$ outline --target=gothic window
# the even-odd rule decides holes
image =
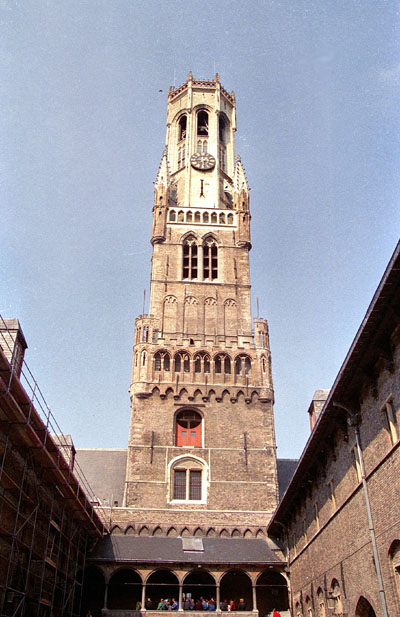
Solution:
[[[219,159],[219,164],[220,168],[224,171],[226,170],[226,150],[225,146],[220,144],[218,149]]]
[[[142,342],[148,342],[149,330],[149,325],[148,327],[147,325],[143,327],[142,336]]]
[[[208,212],[204,212],[203,215],[203,223],[209,223],[209,216]]]
[[[207,353],[201,352],[196,354],[195,359],[195,373],[210,373],[210,357]]]
[[[140,342],[141,338],[141,328],[139,327],[137,331],[137,342]]]
[[[325,602],[324,592],[320,586],[317,591],[317,597],[318,611],[319,617],[326,617]]]
[[[343,611],[343,607],[342,603],[340,586],[337,580],[333,578],[331,585],[331,594],[330,594],[333,599],[334,609],[334,614],[336,614],[341,615]]]
[[[169,371],[170,369],[170,357],[167,351],[160,351],[155,354],[154,359],[154,370],[157,372],[162,371],[160,370]]]
[[[195,212],[194,221],[197,222],[201,222],[201,217],[200,212],[196,211],[198,212]]]
[[[215,361],[215,373],[220,374],[223,372],[226,374],[230,374],[231,372],[231,361],[229,356],[225,354],[220,354],[216,356]]]
[[[181,372],[183,369],[183,372],[189,372],[190,370],[190,359],[188,355],[184,352],[179,352],[174,356],[175,366],[175,372]]]
[[[179,119],[179,131],[178,140],[180,141],[186,138],[187,122],[187,117],[188,116],[184,115]]]
[[[235,373],[238,375],[242,375],[244,370],[244,375],[249,375],[251,371],[251,361],[249,357],[244,355],[240,356],[238,356],[235,361]]]
[[[179,211],[178,214],[178,222],[184,222],[184,213],[183,211]]]
[[[185,165],[185,146],[183,145],[178,148],[178,170],[184,167]]]
[[[179,459],[171,469],[171,496],[173,500],[186,501],[202,501],[204,491],[203,486],[205,475],[205,469],[199,460],[190,458]]]
[[[266,372],[266,361],[265,357],[262,357],[261,364],[263,373],[264,372]]]
[[[208,143],[207,139],[199,139],[197,142],[197,153],[201,154],[202,153],[207,153],[208,151]]]
[[[203,276],[205,280],[213,280],[217,279],[218,275],[218,250],[216,242],[212,239],[206,239],[203,245]]]
[[[186,221],[188,222],[192,222],[193,216],[192,217],[192,212],[190,211],[188,211],[186,217]]]
[[[217,212],[216,214],[215,212],[211,214],[211,222],[212,224],[216,224],[218,221]]]
[[[176,212],[173,210],[171,210],[169,214],[169,220],[170,222],[174,222],[176,219]]]
[[[197,135],[202,136],[208,136],[209,132],[209,128],[208,123],[209,120],[207,111],[203,110],[200,110],[197,114]]]
[[[183,447],[202,447],[202,420],[201,416],[197,411],[191,410],[183,410],[178,413],[176,417],[176,425],[175,429],[176,437],[176,446]]]
[[[225,224],[225,215],[224,213],[220,213],[219,218],[219,223],[221,224]]]
[[[225,119],[221,116],[219,116],[218,121],[218,125],[219,139],[220,143],[224,144],[226,143],[227,131],[227,123]]]
[[[146,353],[144,350],[142,353],[142,366],[145,366],[146,362]]]
[[[233,224],[234,220],[233,222],[233,214],[231,213],[229,213],[227,219],[227,223],[229,224]]]
[[[135,365],[137,368],[138,364],[138,359],[139,355],[137,351],[135,354]]]
[[[393,402],[391,398],[385,403],[382,409],[385,417],[386,423],[390,435],[392,446],[398,441],[399,437],[397,424],[396,417],[393,406]]]
[[[196,279],[197,277],[198,268],[197,245],[194,238],[191,236],[184,241],[183,248],[183,279]]]

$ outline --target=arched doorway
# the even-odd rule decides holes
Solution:
[[[138,602],[141,602],[142,586],[142,580],[139,574],[134,570],[128,568],[124,568],[116,571],[110,578],[108,589],[108,598],[107,607],[110,609],[127,609],[135,610]]]
[[[187,597],[197,600],[202,597],[208,600],[212,598],[216,599],[216,585],[213,576],[207,571],[200,568],[188,573],[183,583],[183,589],[184,599]]]
[[[289,608],[289,600],[286,580],[282,574],[272,569],[268,569],[261,572],[256,582],[256,589],[257,607],[260,616],[264,615],[270,612],[275,608],[279,611],[287,611]]]
[[[228,600],[226,601],[234,600],[238,606],[241,597],[244,600],[247,612],[253,610],[252,591],[252,585],[249,576],[243,571],[239,569],[234,569],[225,573],[221,580],[220,589],[220,597],[221,601]]]
[[[82,599],[81,604],[81,614],[86,615],[89,609],[94,617],[101,617],[101,610],[104,606],[105,579],[103,573],[97,568],[93,566],[89,566],[84,570],[83,577]]]
[[[157,607],[161,599],[167,598],[171,599],[173,598],[178,601],[179,595],[179,584],[177,576],[174,573],[167,569],[159,569],[152,573],[147,580],[146,585],[146,597],[151,599],[154,607]]]
[[[375,611],[371,605],[365,597],[361,596],[358,601],[357,604],[355,613],[355,617],[376,617]]]

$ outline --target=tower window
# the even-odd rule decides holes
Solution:
[[[218,123],[218,127],[219,139],[220,143],[224,144],[226,143],[227,131],[227,123],[223,117],[219,115]]]
[[[233,224],[234,220],[233,222],[233,214],[229,213],[227,219],[227,223],[229,224]]]
[[[225,224],[225,215],[224,213],[220,213],[219,218],[219,223],[221,224]]]
[[[209,223],[209,216],[208,212],[204,212],[203,215],[203,223]]]
[[[204,135],[204,136],[208,136],[209,132],[208,121],[208,113],[204,110],[200,110],[197,115],[197,134],[201,136]]]
[[[176,424],[175,428],[176,436],[176,446],[181,447],[202,447],[202,420],[201,416],[197,411],[191,410],[183,410],[178,413],[176,417]]]
[[[169,354],[165,351],[160,351],[155,354],[154,359],[154,370],[157,372],[161,372],[159,371],[163,370],[168,372],[170,369],[170,358]]]
[[[186,221],[188,222],[192,222],[193,216],[192,217],[192,212],[190,211],[188,211],[186,217]]]
[[[183,211],[179,211],[178,214],[178,222],[183,222],[184,220],[184,213]]]
[[[397,442],[399,438],[398,433],[398,429],[396,420],[396,416],[394,411],[392,399],[389,399],[385,404],[382,409],[386,420],[387,427],[388,427],[391,440],[393,446]]]
[[[171,468],[171,497],[173,500],[186,501],[203,501],[205,494],[205,486],[206,474],[205,467],[200,460],[196,458],[186,457],[180,457]]]
[[[229,356],[224,354],[220,354],[216,356],[215,361],[215,373],[220,375],[223,371],[226,375],[231,373],[231,360]]]
[[[200,212],[196,211],[198,212],[195,212],[195,214],[194,218],[195,222],[201,222],[201,217]]]
[[[203,352],[201,352],[195,355],[195,373],[210,373],[210,359],[209,355]]]
[[[198,270],[198,262],[197,245],[194,238],[192,237],[186,239],[183,245],[183,279],[196,279]]]
[[[188,355],[184,352],[180,352],[175,355],[174,359],[175,363],[175,372],[181,372],[183,368],[184,373],[185,372],[190,372],[190,359]]]
[[[208,151],[208,143],[207,139],[199,139],[197,142],[197,153],[201,154],[202,153],[207,153]]]
[[[211,239],[206,240],[203,246],[203,273],[204,279],[213,280],[217,279],[218,275],[218,250],[217,245],[215,241]]]
[[[211,223],[216,224],[218,222],[217,219],[217,213],[212,213],[211,216]]]
[[[183,145],[178,148],[178,170],[184,167],[185,165],[185,146]]]
[[[242,375],[244,370],[244,375],[249,375],[251,371],[251,361],[249,357],[247,356],[238,356],[235,361],[235,373],[238,375]]]
[[[220,144],[218,149],[219,157],[219,163],[220,167],[224,172],[226,169],[226,150],[225,146]]]
[[[188,116],[184,115],[180,118],[179,123],[179,135],[178,137],[179,141],[180,141],[186,138],[187,122],[187,117]]]
[[[171,210],[169,214],[169,219],[172,223],[173,222],[176,220],[176,212],[173,210]]]

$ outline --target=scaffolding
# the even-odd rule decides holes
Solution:
[[[86,554],[91,545],[108,531],[104,526],[105,514],[94,508],[96,499],[74,457],[75,452],[71,439],[63,434],[48,406],[38,385],[23,358],[24,342],[22,332],[14,328],[16,320],[5,320],[0,317],[0,617],[79,617]]]

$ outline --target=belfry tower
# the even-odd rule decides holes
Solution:
[[[267,322],[262,318],[251,320],[249,262],[250,236],[249,187],[240,158],[235,156],[236,107],[234,93],[228,93],[220,83],[218,75],[211,81],[195,80],[190,72],[188,80],[178,88],[170,88],[168,99],[166,145],[155,181],[152,238],[153,249],[149,313],[136,318],[131,388],[131,418],[124,506],[124,514],[137,535],[262,537],[278,499],[271,365]]]

